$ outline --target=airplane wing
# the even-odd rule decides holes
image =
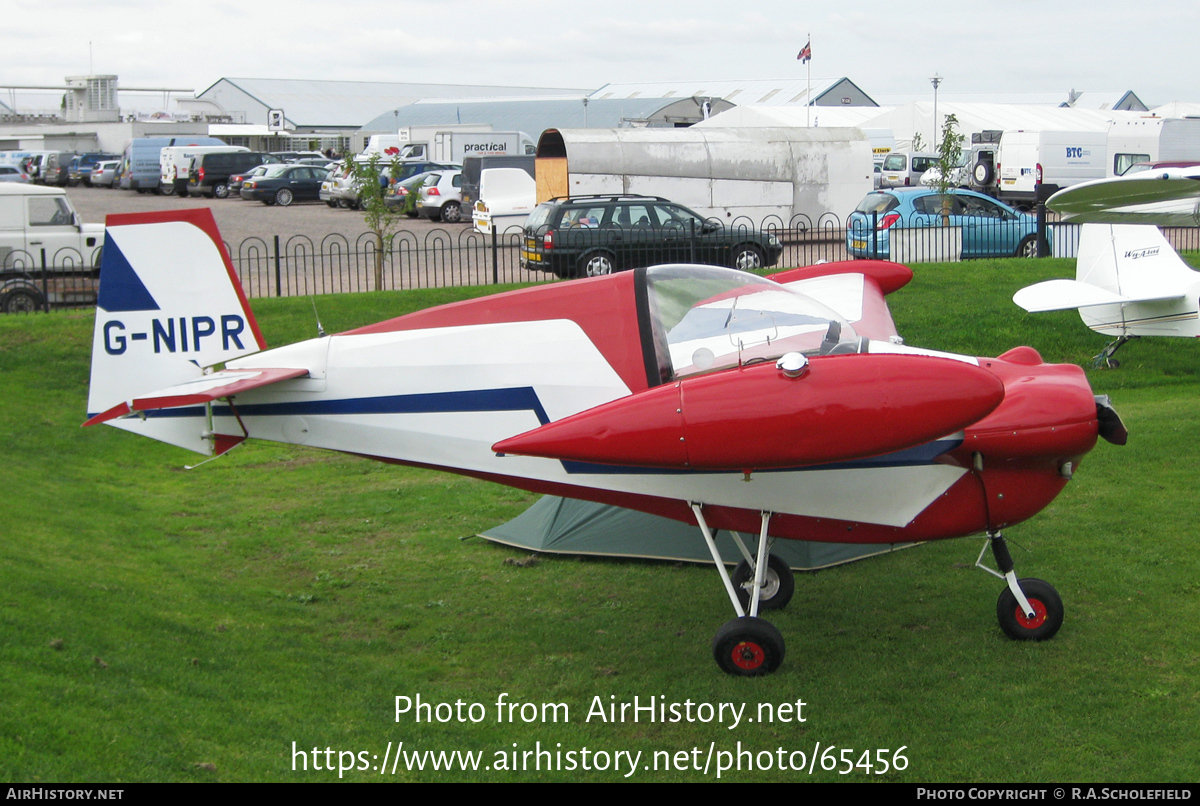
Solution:
[[[83,425],[90,426],[133,415],[141,412],[197,405],[232,396],[249,390],[308,375],[310,370],[299,368],[279,368],[281,369],[221,370],[190,381],[152,392],[120,403],[88,419]]]
[[[1073,309],[1116,304],[1182,299],[1184,295],[1178,288],[1155,293],[1140,294],[1136,296],[1124,296],[1088,283],[1064,279],[1058,279],[1039,283],[1020,289],[1013,297],[1014,303],[1031,313]]]
[[[1200,168],[1192,167],[1182,168],[1174,167],[1151,170],[1129,176],[1116,177],[1080,183],[1056,192],[1047,202],[1047,207],[1060,215],[1064,221],[1075,223],[1139,223],[1169,226],[1195,226],[1200,223]]]
[[[878,341],[888,341],[899,336],[884,297],[904,286],[912,279],[913,273],[908,267],[888,261],[876,260],[860,260],[825,263],[793,269],[768,276],[773,280],[818,300],[844,317],[859,334]]]

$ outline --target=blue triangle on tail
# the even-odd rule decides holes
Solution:
[[[129,262],[117,246],[111,235],[106,232],[101,265],[98,307],[108,312],[119,312],[160,310],[160,307],[146,288]]]

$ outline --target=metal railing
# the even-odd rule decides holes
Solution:
[[[1012,230],[1020,221],[977,221],[969,227],[949,227],[917,221],[886,223],[885,216],[856,217],[847,224],[831,213],[817,218],[769,219],[756,226],[743,219],[702,229],[638,226],[556,229],[554,249],[546,250],[541,234],[528,239],[517,226],[493,235],[470,230],[433,229],[425,232],[401,231],[380,246],[374,235],[366,232],[352,239],[336,233],[317,240],[304,235],[253,237],[225,246],[244,289],[249,297],[291,296],[548,281],[591,273],[672,262],[696,262],[745,267],[746,246],[756,251],[762,267],[786,268],[862,256],[912,263],[1015,254],[1028,235],[1027,229],[1015,238]],[[0,250],[0,312],[48,310],[52,307],[84,307],[96,304],[98,272],[74,249],[60,249],[52,255]],[[1049,223],[1051,255],[1073,257],[1078,238],[1077,225]],[[1172,245],[1181,250],[1200,250],[1200,228],[1162,228]],[[993,248],[980,250],[979,240],[993,242]]]

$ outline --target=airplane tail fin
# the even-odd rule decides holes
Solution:
[[[98,416],[153,391],[198,380],[214,365],[266,349],[266,343],[250,309],[209,209],[199,209],[109,216],[107,220],[94,333],[87,417],[99,422]],[[139,417],[107,420],[111,425],[209,455],[214,443],[196,425],[195,418],[205,416],[204,409],[177,409],[168,417]]]
[[[1077,259],[1076,280],[1048,280],[1019,290],[1013,297],[1015,303],[1029,312],[1038,312],[1177,299],[1182,296],[1187,285],[1195,281],[1197,273],[1186,265],[1156,226],[1142,225],[1089,223],[1083,225]]]

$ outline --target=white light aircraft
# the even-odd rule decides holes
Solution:
[[[1117,337],[1093,360],[1096,366],[1117,367],[1113,356],[1124,343],[1141,336],[1200,337],[1200,274],[1187,266],[1155,225],[1087,223],[1083,225],[1080,239],[1075,280],[1062,279],[1046,281],[1021,289],[1012,297],[1015,303],[1031,313],[1077,308],[1085,324],[1096,332]]]

